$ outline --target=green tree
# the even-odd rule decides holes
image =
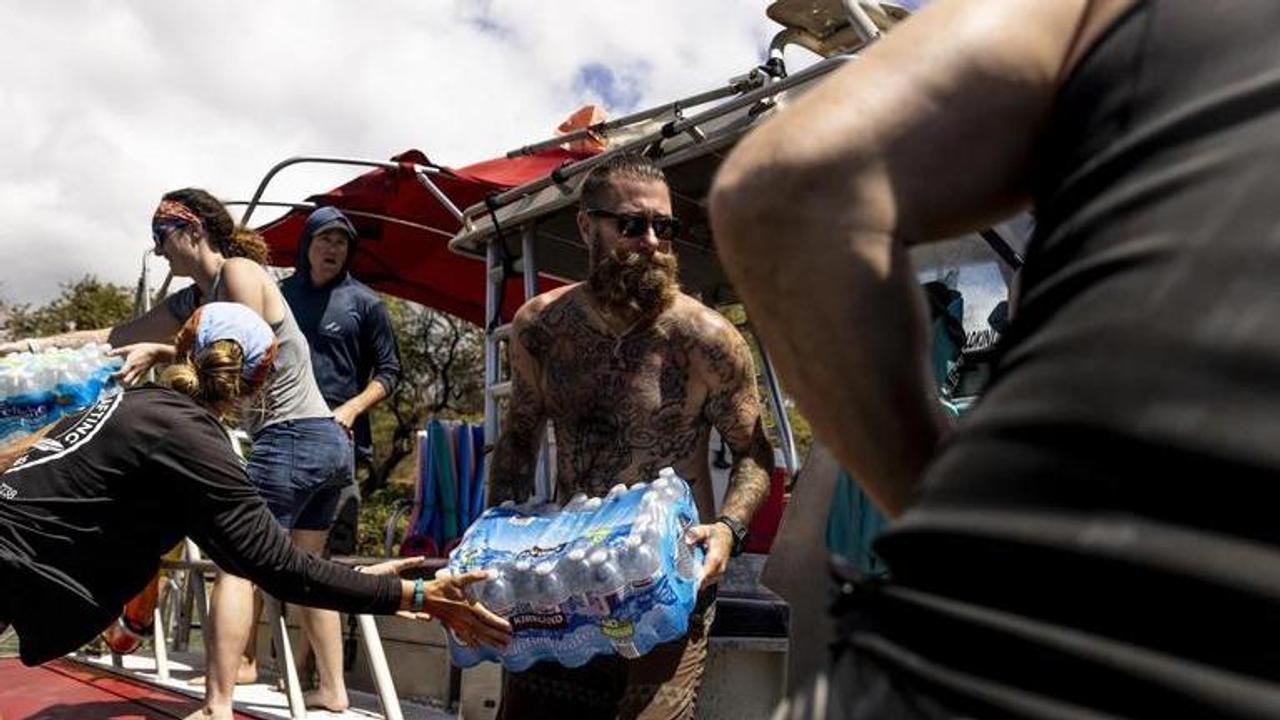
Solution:
[[[374,465],[363,489],[366,496],[387,486],[393,477],[410,476],[407,472],[396,473],[403,461],[412,454],[417,432],[429,417],[448,417],[475,421],[483,416],[483,376],[484,336],[480,328],[450,315],[399,299],[384,296],[400,351],[402,371],[401,381],[392,396],[375,408],[372,419],[376,453]]]
[[[744,306],[740,304],[733,304],[719,308],[720,312],[741,331],[751,347],[755,364],[757,388],[761,400],[766,432],[776,448],[781,446],[780,434],[777,420],[770,399],[769,389],[763,371],[763,363],[760,351],[760,343],[750,325]],[[789,397],[784,397],[783,404],[792,432],[798,463],[803,463],[813,443],[812,430],[808,421],[799,411]]]
[[[92,275],[85,275],[79,281],[63,283],[60,295],[43,306],[33,307],[29,304],[9,306],[5,329],[8,336],[15,339],[56,334],[74,330],[94,329],[111,326],[131,317],[133,310],[133,294],[125,287],[100,280]]]

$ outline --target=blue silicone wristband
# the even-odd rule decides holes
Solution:
[[[423,578],[418,578],[414,580],[411,611],[420,613],[423,609],[425,600],[425,582]]]

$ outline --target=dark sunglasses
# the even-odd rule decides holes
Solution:
[[[165,221],[167,222],[154,223],[152,229],[152,234],[154,245],[156,252],[161,251],[164,242],[170,233],[186,227],[187,223],[179,221]]]
[[[668,216],[652,216],[636,213],[621,213],[600,209],[586,209],[588,215],[608,218],[616,221],[619,233],[624,237],[631,239],[643,238],[651,226],[655,235],[659,240],[670,242],[680,234],[681,226],[679,219]]]

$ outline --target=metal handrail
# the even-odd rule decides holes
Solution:
[[[770,397],[770,402],[773,408],[777,430],[781,441],[783,458],[789,477],[794,478],[799,470],[799,462],[794,435],[786,408],[782,387],[767,349],[755,334],[761,361],[761,370],[765,378]]]
[[[268,170],[249,201],[240,221],[240,226],[245,227],[259,204],[267,186],[278,173],[290,166],[306,163],[355,166],[396,170],[403,168],[411,168],[419,181],[451,214],[461,222],[464,216],[454,203],[429,179],[428,174],[442,174],[442,169],[413,163],[400,163],[388,161],[330,156],[297,156],[281,161]]]
[[[348,216],[367,218],[398,225],[436,234],[443,237],[452,238],[455,233],[444,229],[383,214],[367,211],[343,208],[342,212]],[[258,201],[257,207],[286,207],[298,210],[313,210],[318,206],[314,203],[306,202],[292,203],[288,202]],[[230,206],[239,205],[248,205],[250,201],[238,200],[224,201],[224,205]]]
[[[377,626],[372,616],[365,614],[356,614],[375,687],[386,720],[403,720],[403,716]],[[297,665],[289,639],[282,601],[264,592],[268,623],[277,646],[291,718],[304,720],[307,715],[298,678]],[[188,573],[197,576],[220,570],[213,561],[197,557],[180,559],[163,558],[159,566],[165,570]],[[154,617],[155,625],[155,658],[158,676],[165,680],[169,675],[166,640],[161,609],[157,606]],[[362,566],[383,562],[384,558],[361,556],[338,556],[330,559],[345,566]],[[447,565],[447,560],[440,558],[429,558],[423,567],[413,572],[430,573]]]
[[[757,68],[738,78],[731,79],[725,87],[703,92],[665,104],[655,106],[608,121],[597,123],[588,127],[529,144],[508,152],[505,157],[512,158],[533,154],[539,151],[593,136],[607,135],[611,131],[670,113],[677,114],[682,110],[751,90],[764,85],[769,74]]]
[[[664,125],[662,129],[599,154],[558,168],[546,176],[495,195],[484,202],[472,205],[463,211],[463,225],[469,228],[482,215],[540,190],[564,183],[572,177],[586,172],[619,154],[633,153],[663,140],[687,133],[690,129],[767,99],[785,90],[824,75],[836,69],[853,56],[841,55],[823,59],[787,77],[752,90],[703,112]]]

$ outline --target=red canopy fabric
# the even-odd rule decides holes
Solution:
[[[418,181],[410,165],[432,165],[419,150],[409,150],[391,159],[404,165],[398,170],[375,169],[331,191],[307,199],[319,206],[333,206],[348,212],[361,238],[352,266],[354,276],[377,290],[449,313],[481,326],[486,323],[484,262],[450,253],[447,242],[460,228],[460,222]],[[482,201],[486,196],[544,176],[566,162],[581,159],[585,155],[554,149],[528,156],[496,159],[430,175],[439,188],[460,210]],[[298,244],[308,211],[298,209],[258,229],[271,249],[271,263],[288,267],[295,265]],[[503,320],[509,320],[523,300],[523,282],[516,276],[506,284],[502,307]],[[545,276],[538,281],[540,293],[561,284]],[[404,222],[392,222],[360,214],[368,213]]]

